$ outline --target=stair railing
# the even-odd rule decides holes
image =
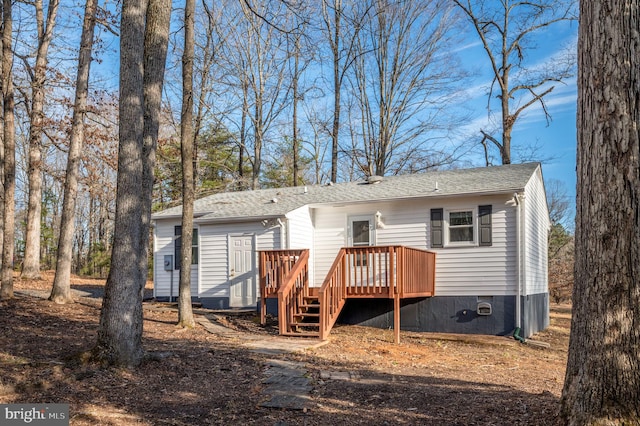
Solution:
[[[306,250],[300,249],[293,249],[291,250],[272,250],[260,251],[259,268],[260,297],[261,305],[261,324],[265,325],[266,319],[266,298],[277,297],[278,291],[283,284],[285,276],[289,273],[302,254]]]
[[[278,290],[278,313],[279,331],[282,336],[291,333],[295,314],[300,312],[300,307],[304,302],[305,297],[309,296],[309,270],[308,266],[309,250],[303,250],[302,253],[290,270],[284,277],[281,285]]]
[[[326,340],[331,329],[335,323],[346,301],[347,275],[346,251],[343,247],[336,257],[319,291],[320,317],[320,340]]]

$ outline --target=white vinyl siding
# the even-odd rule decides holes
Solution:
[[[354,205],[339,207],[324,207],[315,209],[315,285],[321,285],[340,248],[346,245],[346,225],[348,216],[381,213],[381,225],[375,225],[375,237],[376,245],[400,245],[430,250],[437,252],[436,271],[436,295],[444,296],[493,295],[514,295],[516,291],[517,276],[516,247],[516,210],[509,195],[499,197],[467,197],[463,199],[403,201]],[[493,245],[488,247],[470,246],[429,249],[429,220],[431,208],[443,208],[447,210],[456,210],[473,209],[477,216],[477,205],[493,205],[492,228]]]
[[[290,249],[310,249],[309,268],[309,281],[313,286],[314,280],[314,259],[313,255],[314,241],[314,227],[311,215],[311,211],[308,205],[290,212],[286,215],[288,223],[288,246],[284,247]]]
[[[427,241],[427,228],[425,212],[419,203],[409,201],[392,203],[386,202],[350,205],[341,207],[324,207],[314,209],[315,226],[314,231],[315,248],[314,253],[314,286],[321,286],[340,249],[348,245],[348,217],[369,216],[373,218],[374,235],[373,239],[378,246],[391,245],[402,245],[419,248],[425,248]],[[375,216],[376,212],[380,212],[379,224]]]
[[[281,248],[281,227],[277,226],[266,228],[259,222],[250,223],[235,223],[210,225],[206,224],[200,225],[200,272],[201,276],[200,297],[229,297],[229,266],[228,251],[229,235],[256,235],[256,251],[277,249]],[[258,259],[256,252],[255,264],[257,275]],[[258,285],[258,280],[256,276],[256,285]]]
[[[346,232],[346,215],[345,210],[341,208],[324,207],[314,210],[315,225],[314,232],[315,249],[311,255],[313,256],[314,272],[314,286],[319,287],[321,286],[340,248],[345,246]]]
[[[437,252],[436,269],[436,295],[443,296],[482,295],[512,295],[516,293],[517,287],[517,276],[516,227],[516,209],[503,203],[501,205],[493,204],[492,225],[492,232],[493,242],[492,246],[454,247],[433,250]]]
[[[525,189],[524,209],[524,261],[525,287],[524,295],[530,295],[548,292],[548,235],[550,223],[549,216],[541,174],[539,168],[531,178]]]
[[[228,235],[236,235],[251,234],[256,236],[257,245],[256,250],[264,250],[279,249],[281,245],[281,227],[277,226],[266,228],[260,222],[236,223],[213,225],[203,224],[198,226],[199,234],[199,265],[192,265],[192,297],[229,297]],[[167,297],[169,293],[171,272],[164,270],[163,260],[165,255],[174,255],[173,239],[174,227],[181,224],[179,220],[156,220],[154,243],[155,247],[154,266],[154,297]],[[178,295],[179,271],[174,269],[173,274],[174,297]],[[256,273],[258,263],[256,253]]]
[[[170,293],[171,283],[171,277],[173,273],[173,296],[177,298],[178,294],[179,276],[180,270],[164,271],[164,256],[169,255],[174,256],[174,234],[175,226],[180,225],[180,220],[174,220],[158,220],[155,227],[154,250],[154,297],[168,297]],[[198,297],[199,273],[199,265],[196,264],[191,266],[191,291],[192,297]]]

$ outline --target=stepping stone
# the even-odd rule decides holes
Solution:
[[[270,398],[261,404],[261,407],[299,410],[303,410],[311,407],[310,393],[313,388],[311,381],[306,375],[307,371],[303,363],[276,360],[272,360],[267,363],[267,368],[265,372],[266,377],[261,383],[268,385],[262,392]]]

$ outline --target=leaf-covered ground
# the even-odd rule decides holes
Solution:
[[[399,425],[545,425],[562,424],[557,416],[565,367],[571,307],[564,305],[552,305],[551,327],[533,338],[551,344],[548,349],[518,343],[505,337],[437,335],[426,333],[402,332],[400,345],[393,344],[393,331],[351,326],[337,327],[332,331],[329,344],[302,352],[276,355],[249,351],[242,336],[262,335],[265,339],[276,338],[274,326],[261,327],[253,316],[218,316],[216,321],[240,333],[212,333],[201,326],[189,331],[175,328],[176,312],[170,309],[153,309],[153,302],[145,302],[144,349],[163,355],[134,370],[106,368],[86,362],[79,354],[90,349],[96,337],[103,281],[75,278],[72,287],[90,297],[80,297],[73,305],[57,305],[42,298],[50,288],[52,276],[46,273],[42,281],[16,281],[17,299],[0,304],[0,403],[70,403],[71,425],[216,425],[254,424],[259,425]],[[308,410],[285,410],[260,407],[267,397],[263,381],[266,363],[274,359],[302,362],[313,385]]]

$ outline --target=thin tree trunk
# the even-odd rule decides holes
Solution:
[[[61,229],[58,244],[56,268],[52,291],[49,300],[59,303],[66,303],[73,302],[70,289],[70,278],[72,262],[73,242],[75,227],[75,214],[79,168],[82,147],[84,140],[84,119],[87,103],[89,75],[97,6],[97,0],[86,0],[84,18],[79,55],[74,109],[69,150],[68,154],[61,223]]]
[[[195,0],[185,0],[184,29],[184,49],[182,61],[183,66],[182,71],[183,85],[181,123],[182,188],[183,194],[181,244],[181,266],[180,270],[178,306],[179,311],[178,326],[192,328],[196,325],[193,315],[191,299],[191,274],[194,201],[195,197],[194,184],[193,150],[194,145],[193,116],[193,73],[194,51],[194,22]]]
[[[578,131],[576,232],[575,237],[575,281],[573,293],[573,312],[567,368],[562,398],[562,413],[569,425],[640,425],[640,359],[637,352],[640,345],[640,134],[640,59],[635,49],[640,43],[640,3],[636,0],[619,1],[607,0],[597,1],[583,0],[580,5],[577,127]]]
[[[259,181],[261,169],[262,141],[263,143],[262,112],[262,102],[261,95],[256,96],[254,111],[254,157],[252,173],[252,178],[251,189],[254,190],[259,189],[260,185]]]
[[[153,175],[161,98],[167,48],[171,2],[167,0],[149,0],[147,9],[145,0],[124,0],[122,9],[120,47],[121,51],[120,68],[120,141],[118,159],[118,173],[114,230],[114,242],[111,259],[111,266],[105,289],[94,357],[111,364],[133,366],[139,365],[143,358],[142,335],[142,298],[147,276],[147,267]]]
[[[3,219],[4,227],[0,293],[0,300],[13,298],[14,294],[13,289],[14,224],[15,200],[15,142],[14,91],[12,77],[13,56],[12,47],[12,5],[11,0],[3,0],[3,51],[2,74],[3,100],[4,126],[3,132],[4,154],[4,200]]]
[[[296,34],[294,57],[294,72],[292,86],[293,84],[292,91],[293,100],[292,111],[292,136],[293,140],[292,143],[293,165],[293,187],[298,186],[299,180],[299,148],[297,126],[298,89],[299,75],[300,38],[300,36]]]
[[[42,192],[42,156],[43,146],[42,142],[43,132],[46,74],[48,62],[48,50],[53,35],[59,0],[52,0],[48,6],[46,24],[41,17],[43,9],[42,0],[35,1],[38,31],[38,43],[32,88],[32,102],[30,122],[29,151],[29,190],[24,262],[21,277],[29,279],[40,279],[40,251],[41,229]]]
[[[247,118],[249,113],[248,96],[248,84],[243,77],[242,85],[243,105],[241,115],[240,138],[240,143],[238,157],[238,174],[240,179],[241,185],[241,189],[245,189],[244,176],[244,156],[246,144],[246,127]]]
[[[334,110],[331,137],[332,139],[331,162],[331,182],[337,182],[338,152],[339,131],[340,125],[341,101],[341,88],[340,65],[340,53],[339,48],[341,37],[341,2],[335,4],[334,15],[334,39],[332,44],[334,80]]]

